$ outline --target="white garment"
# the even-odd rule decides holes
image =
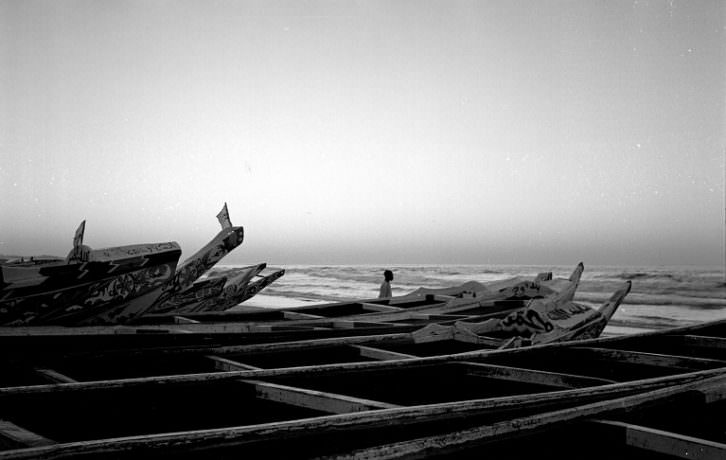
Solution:
[[[378,298],[387,298],[392,297],[392,291],[391,286],[389,281],[384,281],[381,285]]]

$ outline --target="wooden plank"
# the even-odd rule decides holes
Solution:
[[[406,310],[400,307],[397,307],[389,305],[374,304],[368,303],[360,303],[365,311],[378,312],[401,312]]]
[[[335,329],[350,329],[366,327],[377,327],[383,329],[383,326],[387,326],[393,328],[400,328],[412,325],[411,324],[402,322],[398,323],[394,323],[378,321],[369,321],[365,318],[359,317],[359,319],[353,320],[332,320],[332,327]]]
[[[193,383],[230,381],[240,378],[264,379],[270,377],[313,376],[340,373],[375,372],[384,372],[444,365],[458,361],[467,361],[476,358],[506,354],[518,354],[532,350],[520,349],[499,352],[477,353],[472,352],[407,360],[379,361],[329,364],[278,369],[268,369],[257,371],[244,371],[216,372],[179,375],[140,377],[56,385],[34,385],[7,387],[0,388],[0,404],[4,398],[22,395],[31,395],[69,393],[80,393],[88,391],[113,391],[123,388],[157,387],[161,385],[188,385]],[[623,382],[628,385],[652,381],[659,382],[675,382],[710,376],[724,373],[724,369],[713,369],[652,379]],[[561,351],[562,347],[545,346],[540,349],[557,349]]]
[[[175,315],[173,318],[174,324],[198,324],[201,322],[196,320],[188,318],[183,316]]]
[[[399,353],[387,350],[371,347],[359,345],[352,345],[353,348],[357,349],[360,353],[361,358],[362,357],[380,360],[414,359],[419,357],[418,356],[407,354]]]
[[[615,381],[611,380],[573,374],[569,374],[535,370],[530,369],[470,362],[462,362],[457,365],[465,367],[467,375],[503,380],[542,385],[560,388],[581,388],[615,383]]]
[[[54,446],[43,446],[0,453],[3,459],[64,458],[85,455],[109,456],[122,453],[143,457],[166,452],[224,448],[248,443],[281,441],[310,434],[322,435],[367,430],[381,430],[436,421],[462,420],[491,413],[492,409],[514,408],[526,415],[506,417],[500,421],[454,432],[377,446],[350,453],[346,458],[398,458],[409,455],[419,458],[452,452],[504,437],[587,419],[615,410],[629,410],[653,403],[677,399],[705,384],[724,382],[724,375],[717,375],[707,380],[692,381],[682,384],[653,387],[652,382],[659,381],[658,385],[675,379],[652,379],[638,383],[638,389],[618,384],[586,391],[591,395],[598,394],[599,398],[582,400],[583,390],[567,390],[544,394],[455,402],[313,417],[287,421],[234,427],[203,429],[181,432],[148,434],[115,438],[70,442]],[[545,400],[557,405],[549,412],[531,414],[532,407],[540,407]]]
[[[56,383],[77,383],[78,381],[72,378],[58,372],[52,369],[40,368],[35,368],[34,371],[45,379],[51,382]]]
[[[244,345],[236,345],[216,347],[211,350],[215,354],[238,354],[268,352],[275,352],[308,350],[355,344],[371,345],[380,344],[389,344],[393,345],[402,344],[409,344],[413,342],[410,333],[401,333],[397,334],[388,334],[364,336],[350,336],[334,338],[265,343]]]
[[[316,410],[327,413],[338,414],[375,410],[396,408],[400,406],[383,402],[370,400],[337,394],[281,385],[254,380],[240,380],[254,387],[258,398]]]
[[[325,317],[318,315],[314,315],[300,312],[288,311],[284,311],[282,316],[286,319],[293,320],[316,319],[322,319]]]
[[[704,404],[709,404],[722,401],[726,399],[726,385],[718,384],[713,385],[705,386],[697,391],[702,395]]]
[[[588,359],[588,357],[594,357],[626,363],[659,367],[665,367],[677,369],[696,370],[715,368],[723,366],[725,362],[718,360],[672,355],[603,348],[574,346],[568,349],[566,353],[582,353],[586,355],[583,359]]]
[[[636,408],[656,400],[677,398],[687,388],[694,385],[686,385],[658,390],[595,403],[512,419],[444,434],[440,434],[366,448],[342,454],[322,457],[328,460],[346,460],[420,458],[444,456],[456,457],[456,453],[463,449],[482,445],[487,441],[522,435],[529,430],[539,430],[585,419],[599,413],[604,413],[617,409],[623,410]],[[684,458],[693,458],[706,460],[723,459],[724,455],[720,445],[715,451],[701,451],[705,454],[702,458],[694,453]],[[482,455],[487,452],[483,448]]]
[[[4,438],[12,443],[25,447],[33,447],[46,446],[56,444],[54,441],[27,430],[7,420],[0,420],[0,437]]]
[[[227,371],[250,370],[262,370],[262,368],[257,367],[224,358],[212,355],[207,355],[206,358],[213,360],[215,365],[215,370]]]
[[[685,334],[686,335],[667,335],[662,338],[666,341],[674,341],[679,345],[698,349],[721,350],[726,350],[726,338],[718,337],[705,336]]]
[[[665,454],[679,458],[695,460],[723,460],[726,456],[726,444],[647,427],[610,420],[593,420],[592,423],[618,432],[622,432],[625,444],[632,447]]]

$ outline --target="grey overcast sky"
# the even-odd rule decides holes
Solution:
[[[234,224],[245,226],[246,240],[226,261],[244,263],[575,263],[581,260],[590,265],[722,264],[724,259],[724,162],[726,154],[726,1],[710,1],[204,1],[16,1],[0,0],[0,254],[67,254],[78,222],[87,218],[86,243],[93,247],[177,240],[188,257],[219,230],[215,216],[226,200]]]

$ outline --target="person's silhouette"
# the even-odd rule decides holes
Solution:
[[[392,290],[390,282],[394,279],[392,270],[384,270],[384,280],[381,285],[378,298],[387,298],[392,297]]]

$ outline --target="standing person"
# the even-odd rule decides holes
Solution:
[[[384,280],[381,285],[378,298],[387,298],[392,297],[392,289],[390,283],[394,279],[392,270],[384,270]]]

